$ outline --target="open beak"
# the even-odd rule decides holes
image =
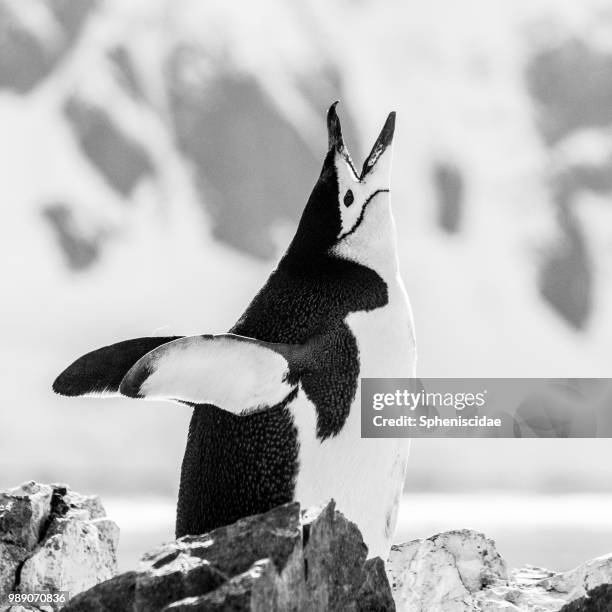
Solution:
[[[328,143],[329,151],[335,150],[344,160],[352,170],[357,180],[359,177],[355,169],[351,158],[343,139],[340,121],[336,111],[336,107],[339,101],[335,101],[330,107],[327,115],[328,137]]]
[[[350,167],[358,180],[363,181],[366,176],[374,167],[385,151],[392,142],[395,126],[395,112],[391,112],[388,116],[384,125],[370,153],[364,163],[362,169],[361,174],[358,174],[355,169],[349,153],[343,139],[340,121],[337,114],[336,109],[338,102],[337,100],[330,107],[327,114],[328,136],[328,141],[329,151],[334,150],[341,156]]]
[[[396,113],[394,111],[389,114],[383,127],[371,151],[363,165],[360,180],[363,180],[372,169],[385,151],[392,142],[394,133]]]

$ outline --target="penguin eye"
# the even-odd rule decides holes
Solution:
[[[344,197],[344,202],[345,206],[349,207],[353,202],[354,200],[354,196],[352,192],[353,191],[349,189],[346,193]]]

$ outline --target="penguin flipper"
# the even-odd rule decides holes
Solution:
[[[55,380],[52,387],[57,394],[68,396],[118,396],[120,384],[128,370],[142,357],[150,351],[166,343],[176,340],[182,336],[173,336],[169,337],[144,337],[120,342],[95,350],[80,357],[63,371]]]
[[[173,400],[193,404],[212,404],[235,414],[245,414],[262,407],[275,405],[284,400],[297,386],[297,374],[302,366],[304,351],[301,345],[273,344],[234,334],[222,334],[185,337],[163,345],[142,357],[128,372],[119,387],[121,394],[135,398]]]

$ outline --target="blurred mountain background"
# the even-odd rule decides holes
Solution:
[[[129,337],[226,331],[239,316],[289,242],[326,151],[325,110],[335,98],[353,158],[360,162],[390,110],[398,111],[392,198],[399,234],[402,273],[415,311],[421,377],[608,377],[612,331],[612,2],[436,0],[427,3],[365,0],[229,3],[218,0],[0,0],[0,255],[3,289],[0,304],[0,487],[30,479],[69,482],[75,489],[100,493],[125,521],[126,558],[172,532],[172,507],[189,416],[188,410],[168,404],[54,398],[49,384],[64,367],[83,352]],[[503,543],[500,550],[512,563],[546,562],[559,569],[612,548],[612,446],[610,440],[415,440],[399,539],[455,527],[480,528]]]

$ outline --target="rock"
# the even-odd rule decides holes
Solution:
[[[84,592],[72,597],[67,605],[62,609],[74,612],[131,612],[134,608],[137,575],[137,571],[129,571],[99,584]]]
[[[64,610],[68,612],[117,612],[159,610],[259,610],[269,612],[280,611],[341,610],[395,610],[382,559],[366,560],[367,549],[357,527],[336,510],[333,501],[322,508],[302,513],[298,503],[285,504],[263,514],[248,517],[200,536],[186,536],[162,546],[144,555],[137,571],[115,577],[73,598]]]
[[[395,609],[395,605],[384,562],[379,556],[366,561],[364,565],[364,578],[357,595],[357,610],[365,612],[382,612]]]
[[[557,610],[565,603],[565,599],[557,594],[549,592],[539,586],[539,580],[552,574],[549,570],[532,566],[528,566],[517,570],[511,570],[506,584],[500,583],[493,584],[479,592],[475,593],[474,599],[484,612],[496,612],[500,610],[517,612],[522,611],[552,612]]]
[[[292,607],[281,607],[279,600],[278,578],[273,563],[269,558],[255,563],[246,571],[232,578],[219,588],[206,595],[199,597],[187,598],[169,605],[163,609],[168,612],[211,611],[242,610],[265,612],[269,610],[288,610]]]
[[[44,526],[48,519],[51,508],[52,486],[43,485],[30,481],[19,486],[0,493],[0,542],[12,544],[23,548],[28,551],[32,550],[39,540]]]
[[[424,540],[417,540],[398,546],[393,545],[387,568],[398,611],[414,612],[445,611],[462,612],[556,612],[569,602],[590,593],[600,585],[612,582],[612,554],[597,558],[567,572],[558,573],[542,568],[531,566],[507,572],[504,562],[496,550],[494,542],[478,532],[464,530],[443,533]],[[599,589],[592,600],[584,599],[584,605],[594,605],[595,601],[604,602],[609,595],[606,589]],[[597,610],[598,608],[578,608],[568,610]]]
[[[267,513],[242,519],[233,524],[219,528],[201,536],[186,536],[171,544],[164,546],[145,555],[141,567],[145,572],[144,576],[139,577],[138,593],[148,573],[158,568],[164,568],[169,563],[173,563],[177,554],[182,554],[204,560],[226,577],[232,577],[248,571],[258,561],[265,558],[272,560],[278,576],[278,600],[280,606],[290,606],[292,601],[304,599],[304,581],[301,525],[299,504],[292,503],[275,508]],[[208,591],[202,590],[199,594],[204,594]]]
[[[604,583],[612,582],[612,554],[608,554],[589,561],[568,572],[556,574],[541,581],[540,585],[550,591],[567,594],[569,601],[580,597],[585,596],[588,591]]]
[[[116,572],[116,549],[118,541],[119,530],[115,523],[107,519],[80,520],[71,518],[55,518],[43,543],[25,562],[21,570],[20,589],[34,591],[50,589],[78,593],[104,580],[111,578]]]
[[[612,584],[602,584],[595,588],[590,590],[586,595],[564,606],[559,612],[609,612],[612,608]]]
[[[304,532],[304,557],[306,565],[306,578],[312,598],[324,610],[348,610],[363,580],[364,574],[364,565],[367,555],[367,548],[356,525],[348,521],[339,513],[335,511],[335,505],[333,501],[311,518],[309,511],[305,515],[306,522]]]
[[[287,569],[301,544],[302,535],[300,519],[300,508],[298,503],[289,503],[275,508],[266,513],[244,518],[230,525],[221,527],[201,536],[184,536],[175,543],[161,547],[145,555],[141,564],[145,567],[162,563],[168,552],[178,550],[208,561],[226,575],[231,576],[244,572],[256,561],[265,558],[270,558],[274,563],[278,572],[282,573]]]
[[[67,506],[67,515],[71,517],[77,517],[93,519],[105,518],[106,514],[105,510],[99,497],[95,495],[83,495],[72,490],[65,486],[62,495],[62,500]]]
[[[0,542],[0,596],[5,593],[10,592],[15,587],[16,574],[18,569],[26,558],[28,553],[24,548],[10,544]]]
[[[117,570],[116,552],[119,530],[115,523],[106,518],[104,509],[98,497],[82,495],[63,485],[47,485],[29,482],[0,494],[0,596],[9,591],[23,592],[44,590],[65,591],[75,594],[113,576]]]
[[[508,575],[505,563],[495,549],[494,542],[482,534],[467,530],[461,530],[440,534],[424,540],[417,540],[392,547],[388,564],[388,570],[398,610],[453,612],[466,609],[465,602],[474,601],[473,595],[484,587],[494,583],[504,583]]]
[[[63,609],[67,612],[221,611],[302,612],[320,611],[367,612],[399,611],[414,612],[568,612],[609,610],[612,593],[612,553],[587,562],[563,574],[532,566],[508,571],[492,540],[471,530],[452,531],[392,547],[387,567],[381,558],[367,559],[367,549],[357,526],[346,519],[331,500],[326,506],[302,511],[298,503],[289,503],[197,536],[186,536],[144,554],[137,570],[116,576],[117,526],[107,518],[99,498],[80,495],[64,485],[42,485],[30,482],[0,494],[0,595],[8,591],[69,591],[72,598]],[[1,612],[36,612],[46,608],[19,605],[0,607]]]
[[[17,572],[41,538],[49,519],[53,490],[51,486],[43,485],[30,481],[19,486],[0,493],[0,596],[9,591],[14,590]]]
[[[135,600],[135,610],[160,609],[171,603],[184,598],[196,596],[212,591],[227,581],[227,575],[221,572],[208,561],[184,553],[180,553],[168,562],[168,557],[161,558],[158,567],[156,563],[146,571],[137,576]]]

